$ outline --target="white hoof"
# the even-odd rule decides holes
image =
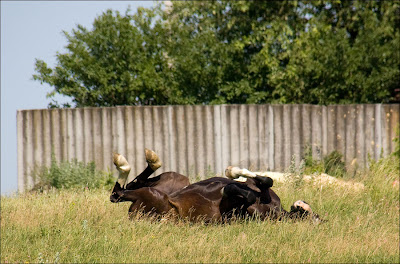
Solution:
[[[131,168],[125,157],[122,155],[117,153],[113,153],[113,162],[119,172],[119,176],[117,181],[123,189],[124,187],[125,189],[126,181],[130,172]]]
[[[251,178],[255,178],[257,175],[253,172],[250,171],[246,169],[242,169],[238,167],[228,166],[225,171],[226,178],[227,177],[231,179],[236,179],[242,177]]]

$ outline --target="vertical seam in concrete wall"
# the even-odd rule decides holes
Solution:
[[[263,123],[259,121],[261,115],[260,112],[263,109],[260,107],[256,107],[255,109],[256,115],[256,119],[255,117],[256,123],[256,128],[254,128],[257,132],[257,139],[254,139],[258,145],[256,149],[257,153],[257,159],[255,167],[256,165],[257,170],[260,170],[261,166],[261,157],[262,155],[260,147],[261,146],[263,145],[263,142],[261,142],[262,134],[260,130],[260,123]]]
[[[375,123],[376,121],[375,130],[375,159],[379,159],[381,152],[382,144],[382,140],[381,135],[382,137],[382,133],[381,128],[382,130],[381,118],[382,114],[381,116],[382,104],[381,106],[380,104],[375,106]]]
[[[221,148],[222,154],[222,168],[224,169],[228,166],[230,165],[230,146],[229,119],[230,117],[228,116],[229,112],[229,109],[227,105],[221,105],[220,109],[221,117],[221,130],[222,144]]]
[[[20,191],[24,190],[24,173],[25,169],[24,158],[23,151],[24,153],[23,143],[24,135],[24,131],[23,122],[24,124],[23,112],[20,110],[18,110],[16,115],[17,119],[17,165],[17,182],[18,190]]]
[[[269,157],[268,163],[268,167],[271,169],[269,170],[273,170],[275,169],[274,156],[274,147],[275,149],[274,142],[275,142],[274,135],[274,115],[273,108],[270,104],[268,107],[268,132],[269,144],[268,148],[269,150],[268,159]]]
[[[26,187],[30,187],[30,186],[32,182],[32,178],[31,170],[34,163],[34,150],[33,145],[34,145],[33,141],[35,136],[35,132],[33,126],[33,116],[34,112],[32,111],[27,111],[26,113],[26,117],[28,117],[25,128],[27,138],[26,142],[27,148],[26,155],[27,155],[25,160],[27,161],[26,165],[25,166],[26,170],[25,177],[26,181],[24,185],[26,189]],[[27,178],[29,173],[31,176],[30,178]],[[28,134],[29,131],[32,134]]]
[[[168,109],[168,132],[169,138],[168,136],[169,150],[169,166],[172,171],[173,169],[174,171],[175,167],[173,164],[173,150],[172,127],[172,106],[168,106],[167,111]]]
[[[310,144],[311,149],[311,153],[313,153],[314,146],[313,145],[314,139],[312,131],[312,128],[314,121],[312,117],[312,105],[307,105],[307,108],[306,108],[308,112],[307,111],[308,118],[310,125],[308,128],[309,138],[310,139],[308,143],[309,144]],[[315,158],[315,156],[312,157]]]
[[[366,168],[367,164],[367,127],[367,121],[368,123],[367,116],[367,110],[368,106],[366,105],[364,105],[362,113],[363,122],[362,124],[363,142],[362,141],[363,147],[363,154],[362,152],[363,158],[363,164]]]
[[[215,157],[215,171],[218,175],[222,175],[222,167],[223,169],[222,160],[222,141],[221,136],[222,132],[221,121],[221,106],[217,105],[216,106],[212,106],[214,115],[214,135],[215,149],[214,153]]]

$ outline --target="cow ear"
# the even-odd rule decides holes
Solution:
[[[129,164],[123,155],[117,153],[113,153],[113,161],[116,168],[119,172],[119,176],[117,181],[123,189],[124,188],[125,188],[127,183],[127,179],[131,168]]]

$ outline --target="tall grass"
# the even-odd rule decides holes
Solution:
[[[111,172],[106,172],[96,169],[96,166],[94,162],[85,163],[74,159],[70,161],[57,161],[53,152],[51,160],[51,163],[49,167],[46,166],[36,167],[32,174],[36,183],[33,189],[42,191],[45,189],[54,188],[58,189],[65,188],[63,189],[82,187],[94,188],[107,187],[111,187],[114,182],[114,180]]]
[[[222,225],[216,224],[189,223],[181,220],[156,221],[145,217],[137,217],[131,221],[127,217],[128,203],[114,204],[109,202],[109,189],[53,189],[42,192],[33,192],[11,197],[1,197],[1,263],[27,262],[42,263],[94,263],[191,263],[195,262],[218,263],[268,263],[272,262],[309,263],[321,262],[326,263],[375,263],[379,262],[392,263],[399,263],[399,188],[393,188],[392,182],[399,177],[398,158],[392,156],[372,164],[369,171],[357,179],[366,184],[366,190],[359,192],[337,187],[315,187],[311,184],[277,184],[274,188],[286,209],[297,199],[303,199],[311,204],[314,211],[328,222],[316,225],[309,222],[244,220]]]

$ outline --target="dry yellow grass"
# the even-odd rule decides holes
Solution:
[[[139,217],[131,221],[127,218],[128,203],[114,204],[109,202],[109,190],[69,190],[49,191],[45,193],[33,193],[10,197],[1,197],[1,263],[27,262],[42,263],[50,262],[99,263],[191,263],[195,262],[216,263],[266,263],[270,262],[311,263],[319,262],[350,263],[375,263],[380,262],[399,263],[399,191],[390,185],[398,176],[397,171],[389,171],[379,166],[362,179],[366,187],[361,193],[332,186],[324,188],[317,188],[311,184],[278,184],[273,188],[280,196],[286,210],[293,201],[301,198],[310,203],[315,211],[328,221],[317,226],[308,222],[243,220],[224,225],[218,224],[207,225],[199,223],[194,224],[183,221],[158,221]]]

